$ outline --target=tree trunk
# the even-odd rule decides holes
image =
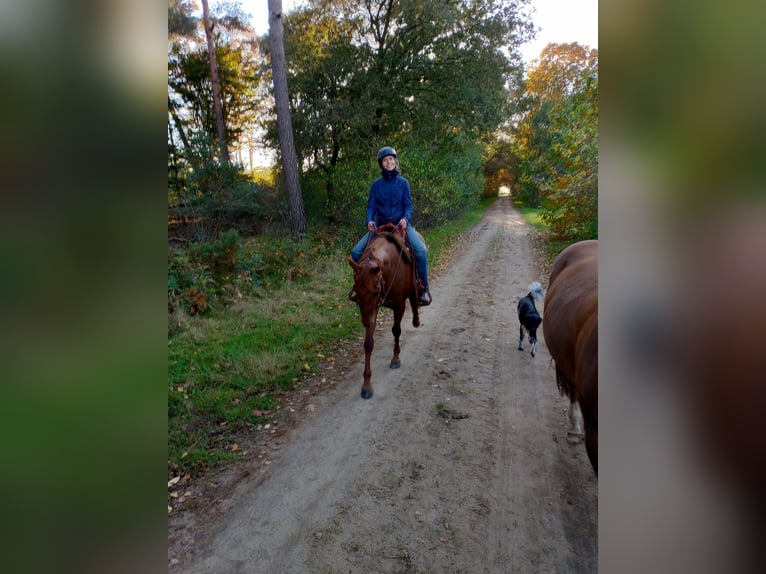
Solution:
[[[218,138],[222,156],[222,160],[227,164],[229,163],[229,154],[226,139],[224,118],[222,108],[222,101],[220,89],[220,85],[212,26],[209,16],[208,1],[202,0],[203,10],[203,22],[206,34],[213,95],[214,110],[215,112]]]
[[[283,39],[282,0],[269,0],[269,32],[274,91],[281,158],[288,200],[291,226],[291,230],[294,236],[301,237],[306,235],[307,229],[299,180],[296,154],[293,137],[286,74],[286,62]]]

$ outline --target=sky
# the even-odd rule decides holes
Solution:
[[[528,63],[537,58],[544,47],[550,42],[561,43],[576,42],[594,48],[598,48],[598,0],[532,0],[531,5],[534,9],[532,20],[536,28],[540,29],[535,40],[521,47],[521,53],[524,61]],[[268,32],[268,0],[240,0],[243,10],[252,15],[252,22],[258,34]],[[282,0],[283,9],[287,14],[297,5],[301,4],[303,0]]]

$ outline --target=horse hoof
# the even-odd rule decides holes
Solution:
[[[400,368],[401,364],[400,361],[391,361],[390,366],[390,368],[395,369]]]
[[[372,398],[373,394],[373,390],[371,389],[362,389],[361,392],[361,397],[364,399],[368,399]]]

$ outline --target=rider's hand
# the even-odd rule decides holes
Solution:
[[[404,229],[407,227],[408,223],[406,219],[404,218],[402,218],[399,223],[398,225]]]
[[[368,222],[367,226],[370,231],[374,231],[376,228],[375,222],[373,221],[369,221],[371,222]]]

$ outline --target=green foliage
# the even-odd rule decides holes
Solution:
[[[358,333],[358,312],[345,298],[350,282],[350,270],[344,258],[351,244],[343,236],[326,232],[313,235],[301,242],[276,237],[237,241],[234,233],[226,234],[211,244],[194,248],[194,260],[209,272],[215,261],[223,259],[223,267],[230,267],[233,248],[238,254],[233,273],[218,281],[217,286],[222,292],[233,293],[249,282],[252,289],[240,292],[202,316],[184,318],[170,334],[168,344],[168,396],[169,464],[178,471],[199,473],[234,456],[231,447],[237,434],[252,434],[261,423],[277,421],[283,394],[305,375],[313,372],[320,361],[333,359],[333,344]],[[261,279],[256,286],[252,281],[254,274]]]
[[[414,205],[413,221],[419,226],[430,227],[443,223],[475,205],[480,196],[484,181],[482,170],[482,148],[459,137],[453,137],[447,144],[436,149],[430,148],[413,141],[400,156],[403,165],[402,173],[410,180]]]
[[[537,68],[530,72],[529,95],[533,96],[532,106],[517,128],[514,141],[514,153],[519,158],[516,197],[528,205],[542,208],[541,217],[553,235],[568,240],[595,238],[598,233],[598,74],[597,51],[586,49],[575,44],[548,46]]]
[[[255,237],[243,242],[238,231],[231,229],[220,233],[214,241],[192,243],[187,250],[178,251],[171,254],[168,266],[168,292],[169,332],[174,333],[179,327],[179,316],[203,314],[218,307],[222,309],[245,296],[259,297],[262,290],[277,288],[285,282],[299,282],[308,276],[312,259],[319,254],[327,255],[327,248],[322,242],[294,241],[288,238]]]
[[[513,83],[523,67],[514,51],[505,48],[519,45],[530,33],[530,25],[519,12],[520,3],[504,0],[453,3],[431,0],[415,2],[393,1],[372,10],[368,2],[323,0],[293,12],[286,28],[285,44],[290,68],[289,82],[296,148],[303,171],[302,184],[307,211],[315,215],[321,210],[330,222],[347,222],[361,220],[370,183],[379,174],[374,152],[383,145],[394,145],[401,153],[402,172],[411,181],[420,226],[439,222],[472,204],[484,186],[481,178],[482,138],[505,121],[512,110],[509,85]],[[276,131],[271,127],[269,138],[276,144]]]
[[[169,188],[168,197],[168,204],[170,219],[183,219],[191,222],[195,229],[194,238],[200,241],[206,241],[222,229],[229,228],[240,217],[259,215],[262,211],[263,187],[252,182],[239,166],[215,159],[214,142],[204,134],[197,134],[179,156],[180,165],[185,166],[183,170],[178,170],[183,180],[181,184]]]
[[[168,57],[168,200],[171,219],[185,218],[200,222],[199,239],[207,239],[223,226],[220,219],[230,224],[234,218],[258,214],[258,186],[252,185],[240,166],[221,161],[205,35],[191,16],[190,3],[173,0],[169,2],[169,34],[172,33]],[[252,33],[237,3],[222,3],[216,9],[224,11],[214,16],[215,48],[225,124],[225,135],[230,149],[235,150],[242,142],[251,140],[251,134],[265,107],[263,94],[259,93],[262,57],[252,43]]]
[[[264,106],[263,99],[258,92],[261,75],[261,57],[248,38],[252,32],[236,13],[238,6],[232,3],[228,8],[236,14],[225,14],[215,18],[215,52],[218,70],[227,143],[233,148],[254,127]],[[172,128],[177,131],[184,146],[193,133],[203,132],[217,145],[217,132],[207,51],[204,36],[200,35],[194,42],[172,42],[168,59],[168,82],[169,94],[168,103]]]
[[[171,256],[168,271],[168,309],[171,316],[171,328],[173,327],[172,316],[176,311],[182,311],[192,315],[202,314],[208,311],[215,301],[225,294],[224,286],[231,282],[231,276],[240,268],[245,266],[241,253],[241,240],[238,232],[232,229],[219,235],[218,239],[209,243],[194,243],[189,247],[188,252]]]
[[[234,272],[238,261],[240,248],[240,236],[236,229],[232,229],[219,235],[218,239],[211,243],[200,243],[192,244],[189,249],[190,260],[195,263],[205,266],[211,270],[215,278],[221,279]]]
[[[589,76],[582,90],[574,94],[555,110],[552,123],[552,131],[555,135],[551,153],[558,160],[553,164],[561,167],[554,171],[548,186],[542,217],[555,235],[577,240],[595,238],[598,234],[598,131],[597,78]]]

